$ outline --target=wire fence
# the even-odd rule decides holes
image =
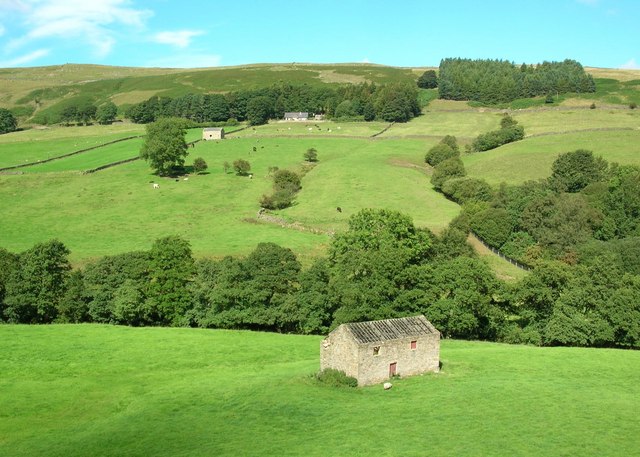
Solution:
[[[491,252],[520,269],[526,271],[530,271],[531,267],[503,254],[502,252],[486,243],[482,238],[472,231],[471,230],[471,234],[485,247],[491,251]]]

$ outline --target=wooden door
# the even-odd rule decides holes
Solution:
[[[396,375],[397,368],[397,364],[398,363],[394,362],[389,365],[389,376],[390,378]]]

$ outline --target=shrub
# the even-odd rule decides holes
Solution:
[[[197,157],[199,158],[194,159],[193,166],[193,171],[196,173],[200,173],[205,171],[208,167],[207,163],[206,162],[202,157]]]
[[[446,135],[440,142],[441,144],[445,144],[451,147],[454,151],[458,153],[459,152],[459,148],[458,146],[456,137],[451,135]]]
[[[493,191],[490,185],[485,180],[474,178],[465,177],[463,178],[456,178],[446,181],[442,186],[441,192],[454,201],[461,204],[471,200],[490,201],[493,197]]]
[[[437,165],[431,178],[431,183],[437,190],[441,189],[443,184],[449,179],[459,177],[465,177],[466,172],[463,164],[459,157],[452,157],[452,158],[445,160]]]
[[[512,125],[512,126],[489,132],[480,135],[472,142],[472,149],[475,151],[484,151],[496,148],[505,144],[523,139],[524,137],[524,128],[519,125]]]
[[[590,105],[590,109],[596,109],[596,105],[597,104],[593,103]]]
[[[250,172],[251,167],[249,162],[243,159],[238,159],[233,162],[233,167],[237,174],[240,175],[246,175]]]
[[[636,102],[632,102],[629,104],[629,108],[632,109],[632,110],[637,108],[637,104]]]
[[[323,370],[316,374],[316,380],[323,384],[333,387],[350,387],[352,388],[357,387],[357,379],[353,377],[347,376],[344,371],[333,369],[328,368]]]
[[[285,169],[275,171],[273,178],[275,191],[287,189],[294,193],[299,191],[301,188],[301,182],[300,178],[296,173]]]
[[[502,118],[500,124],[502,129],[503,129],[517,125],[517,121],[510,116],[509,114],[505,113]]]
[[[425,157],[425,162],[434,167],[445,160],[454,157],[458,156],[460,154],[455,151],[447,144],[440,143],[430,148]]]

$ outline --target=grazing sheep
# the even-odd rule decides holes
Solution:
[[[190,178],[186,177],[182,180],[186,181]]]
[[[153,189],[159,189],[160,186],[158,185],[160,184],[154,183],[152,185]]]
[[[386,382],[383,384],[384,390],[388,390],[392,388],[392,383],[388,382]]]

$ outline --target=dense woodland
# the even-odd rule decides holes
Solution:
[[[516,65],[512,62],[500,60],[477,60],[457,58],[448,58],[441,61],[439,69],[438,87],[440,98],[454,100],[468,100],[489,104],[493,104],[512,101],[516,99],[573,92],[578,93],[595,92],[595,84],[593,78],[585,72],[581,64],[573,60],[565,60],[561,62],[546,62],[536,65]]]
[[[375,119],[381,119],[390,122],[405,122],[421,113],[417,98],[417,87],[404,84],[375,85],[366,83],[337,87],[313,87],[306,85],[295,86],[283,83],[267,88],[232,92],[225,94],[189,94],[178,98],[159,97],[155,96],[145,101],[130,107],[126,113],[126,117],[137,123],[150,123],[161,117],[181,117],[200,123],[224,122],[230,119],[248,122],[253,125],[265,124],[269,119],[282,119],[285,112],[306,112],[324,115],[335,119],[371,121]]]
[[[469,198],[464,211],[440,236],[414,226],[409,217],[391,210],[363,210],[350,218],[348,230],[335,236],[326,257],[318,258],[309,268],[303,268],[292,251],[272,243],[261,243],[246,258],[194,259],[188,241],[174,235],[157,240],[149,250],[105,257],[76,270],[71,269],[68,249],[58,240],[41,243],[18,255],[0,249],[0,301],[3,320],[15,323],[94,322],[139,326],[162,325],[261,330],[302,333],[323,333],[343,322],[379,319],[424,313],[448,337],[548,345],[639,347],[640,339],[640,237],[622,237],[622,233],[637,233],[637,217],[634,223],[627,218],[637,205],[624,199],[615,199],[616,227],[604,242],[587,236],[593,220],[587,194],[567,191],[566,182],[553,178],[546,182],[498,190],[480,202]],[[502,240],[524,251],[533,267],[529,276],[514,285],[500,281],[466,242],[469,226],[491,241]],[[607,184],[623,189],[640,184],[640,168],[610,167]],[[561,247],[543,237],[552,223],[560,232]],[[531,226],[530,209],[548,205]],[[501,224],[514,220],[509,211],[522,216],[504,230]],[[523,230],[533,226],[532,235]]]

